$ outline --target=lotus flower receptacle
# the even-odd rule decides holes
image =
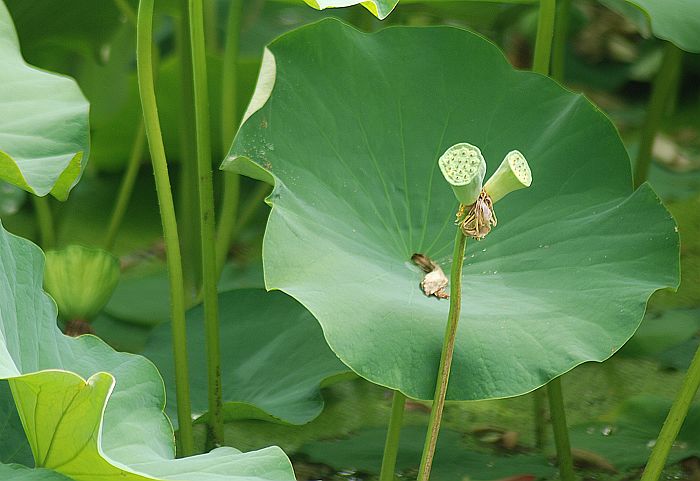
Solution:
[[[507,154],[498,168],[485,184],[484,189],[488,194],[491,200],[494,204],[508,194],[514,191],[531,185],[532,179],[531,171],[527,161],[521,152],[514,150]]]
[[[44,281],[44,288],[53,298],[58,306],[59,316],[64,320],[68,321],[77,320],[88,321],[92,320],[108,301],[117,285],[120,274],[119,261],[113,256],[104,250],[72,245],[63,249],[46,252],[46,259]]]
[[[466,205],[473,204],[477,199],[482,189],[483,180],[486,172],[486,163],[479,148],[467,143],[459,143],[448,148],[438,161],[439,166],[444,177],[452,187],[457,198],[461,204]]]

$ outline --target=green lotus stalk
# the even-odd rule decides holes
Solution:
[[[119,261],[113,256],[104,250],[72,245],[64,249],[46,252],[44,287],[56,302],[60,318],[66,321],[66,334],[74,336],[91,332],[89,324],[109,300],[119,280],[120,274]]]
[[[153,52],[153,26],[154,0],[140,0],[137,18],[137,64],[138,84],[146,133],[150,150],[165,244],[170,292],[170,306],[176,385],[177,413],[179,429],[179,455],[188,456],[194,452],[194,446],[189,388],[189,375],[185,313],[186,304],[183,280],[183,267],[173,199],[167,162],[158,113],[155,91]]]
[[[700,346],[696,352],[686,374],[682,385],[662,427],[640,481],[658,481],[660,478],[671,450],[700,386]]]
[[[530,168],[524,156],[518,151],[509,152],[497,170],[482,188],[482,184],[486,168],[486,163],[479,148],[467,143],[460,143],[449,148],[440,158],[438,162],[446,181],[451,185],[460,204],[456,223],[459,227],[455,240],[450,279],[450,305],[434,396],[417,481],[429,481],[430,474],[444,407],[456,339],[457,328],[461,309],[461,290],[462,270],[467,238],[483,239],[497,223],[493,208],[493,204],[515,190],[530,186],[532,179]]]

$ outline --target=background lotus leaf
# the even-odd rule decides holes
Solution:
[[[261,289],[240,289],[218,294],[221,318],[223,398],[226,418],[230,420],[243,418],[268,419],[294,424],[304,424],[319,415],[325,405],[319,389],[321,385],[331,379],[348,373],[349,369],[341,363],[327,345],[320,328],[311,314],[293,299],[281,292],[266,292]],[[171,327],[169,323],[156,328],[143,354],[154,362],[164,376],[168,397],[167,413],[176,413],[174,373],[171,338]],[[201,306],[188,311],[188,324],[189,356],[191,372],[206,372],[205,343],[203,321],[203,310]],[[207,410],[207,380],[203,377],[194,377],[191,383],[192,403],[194,412],[202,413]]]
[[[0,464],[0,479],[7,481],[71,481],[70,479],[59,473],[45,469],[32,469],[22,465],[14,464]]]
[[[659,38],[670,41],[680,48],[689,52],[700,53],[700,3],[695,0],[601,0],[602,3],[624,15],[626,13],[625,5],[621,5],[623,1],[638,8],[643,13],[650,24],[652,33]]]
[[[53,469],[79,481],[91,481],[98,477],[107,480],[203,480],[290,481],[295,478],[289,461],[278,447],[243,454],[232,448],[219,448],[207,454],[175,460],[173,428],[163,412],[165,401],[163,381],[152,363],[140,356],[116,352],[93,335],[73,338],[62,335],[56,326],[56,304],[41,290],[44,260],[41,250],[29,241],[9,234],[0,225],[0,378],[8,379],[37,466]]]
[[[499,224],[485,240],[468,244],[463,277],[463,303],[448,398],[461,400],[507,397],[529,392],[583,362],[605,360],[623,345],[639,326],[649,296],[657,289],[678,284],[678,237],[673,219],[647,185],[633,193],[629,158],[611,122],[583,96],[571,93],[546,77],[513,69],[493,44],[468,31],[447,27],[425,28],[397,27],[366,35],[336,20],[326,20],[281,36],[266,52],[255,96],[223,167],[275,184],[263,248],[266,288],[283,290],[304,305],[319,321],[329,344],[343,362],[363,377],[421,399],[432,398],[449,302],[425,297],[418,287],[422,272],[409,261],[414,252],[425,253],[449,271],[457,202],[437,170],[437,157],[451,145],[466,141],[480,147],[492,173],[509,150],[518,149],[529,159],[534,180],[531,188],[514,192],[495,206]]]
[[[359,4],[363,6],[378,18],[383,19],[387,17],[396,6],[398,4],[398,0],[370,0],[366,1],[358,0],[303,0],[309,5],[320,10],[328,8],[341,7],[346,7]]]
[[[89,140],[88,121],[88,103],[72,79],[40,70],[25,63],[22,57],[14,27],[4,3],[0,2],[0,63],[3,67],[0,71],[0,82],[3,86],[0,97],[0,179],[40,196],[50,193],[60,200],[65,200],[70,190],[78,181],[88,157]]]

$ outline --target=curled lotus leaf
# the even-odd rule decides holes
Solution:
[[[40,249],[31,242],[8,233],[0,226],[0,379],[7,379],[37,467],[57,472],[77,481],[111,480],[146,481],[293,481],[294,475],[290,462],[280,448],[272,447],[247,453],[231,448],[219,448],[203,455],[175,459],[175,440],[171,424],[164,413],[165,391],[162,379],[154,365],[142,356],[116,352],[97,337],[89,335],[74,338],[63,335],[56,326],[57,306],[42,289],[44,257]]]
[[[3,87],[0,92],[0,179],[39,196],[50,194],[61,200],[66,200],[71,189],[79,180],[87,161],[89,144],[88,113],[89,105],[75,81],[67,77],[50,73],[28,65],[22,57],[19,44],[12,20],[4,3],[0,2],[0,83]]]

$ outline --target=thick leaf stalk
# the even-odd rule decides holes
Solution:
[[[692,402],[700,386],[700,346],[691,363],[679,392],[670,410],[655,444],[640,481],[659,481],[670,451],[687,415]]]
[[[402,392],[395,390],[393,396],[392,407],[385,445],[380,474],[380,481],[394,481],[395,477],[395,469],[399,448],[400,434],[406,402],[406,397]]]
[[[547,391],[550,409],[550,413],[553,429],[555,443],[560,473],[560,477],[562,481],[575,481],[573,461],[564,406],[563,395],[561,385],[561,378],[555,378],[547,384]]]
[[[543,75],[548,75],[550,71],[550,64],[556,14],[556,0],[540,0],[538,23],[533,64],[532,70]]]
[[[638,187],[647,180],[653,153],[653,144],[662,120],[676,87],[681,69],[683,51],[670,42],[666,42],[663,60],[661,66],[653,84],[652,92],[642,130],[634,172],[634,186]]]
[[[238,81],[238,60],[241,19],[243,12],[243,0],[232,0],[229,5],[226,35],[224,50],[222,80],[221,133],[222,139],[222,152],[228,152],[239,122],[237,105]],[[223,197],[216,240],[217,274],[218,279],[224,266],[229,248],[233,239],[237,220],[240,190],[240,175],[232,172],[224,172]]]
[[[215,219],[213,185],[211,161],[211,143],[204,27],[203,5],[202,0],[189,0],[190,42],[192,53],[192,67],[194,86],[195,120],[200,224],[201,230],[201,249],[203,284],[202,288],[205,317],[206,347],[207,355],[209,402],[208,421],[210,445],[221,446],[224,442],[224,432],[220,356],[220,340],[218,306],[216,250],[215,249]]]
[[[438,373],[438,378],[429,420],[427,433],[418,474],[418,481],[425,481],[429,480],[444,407],[455,344],[457,329],[461,308],[461,291],[462,271],[467,239],[461,229],[457,229],[454,246],[450,279],[450,306]]]
[[[153,20],[154,0],[141,0],[139,6],[137,32],[137,65],[138,81],[145,126],[151,155],[167,254],[167,260],[171,300],[171,321],[173,337],[173,347],[176,376],[176,391],[181,454],[185,456],[194,453],[189,385],[185,315],[185,298],[182,263],[175,211],[157,108],[154,83],[152,50],[153,46],[152,24]]]

